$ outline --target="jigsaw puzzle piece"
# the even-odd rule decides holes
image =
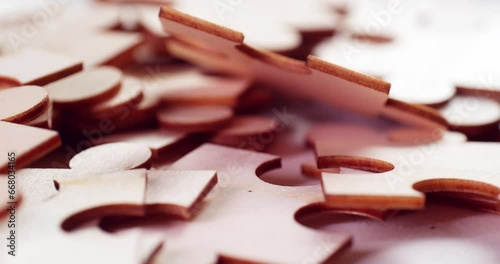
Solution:
[[[97,219],[107,216],[119,215],[142,216],[146,213],[143,206],[144,198],[144,193],[146,189],[146,169],[140,169],[138,170],[121,171],[97,175],[99,177],[90,177],[86,176],[67,179],[61,179],[57,181],[59,186],[59,194],[54,198],[65,213],[63,220],[60,224],[63,229],[69,231],[90,220]]]
[[[96,104],[107,100],[111,98],[119,91],[123,75],[121,71],[113,67],[107,67],[105,66],[84,71],[65,78],[45,86],[49,94],[50,99],[53,101],[55,107],[71,107],[75,108],[90,104]]]
[[[70,57],[66,57],[57,53],[50,53],[43,50],[29,48],[31,49],[25,49],[17,53],[5,55],[0,57],[0,87],[4,88],[28,85],[45,85],[49,83],[63,78],[80,71],[83,69],[82,63]]]
[[[0,148],[3,153],[15,153],[16,170],[22,168],[58,147],[61,143],[60,138],[57,132],[50,130],[43,129],[22,125],[0,121],[0,138],[5,139]],[[7,172],[9,164],[7,159],[0,162],[0,172],[2,173]]]
[[[178,216],[184,219],[190,219],[199,210],[200,204],[214,187],[217,182],[217,176],[215,171],[187,171],[153,170],[147,172],[147,182],[145,196],[146,214],[166,214]]]
[[[2,102],[2,109],[0,109],[0,120],[17,123],[27,123],[34,120],[48,110],[50,104],[47,92],[44,88],[37,86],[23,86],[5,89],[0,90],[0,102]]]
[[[425,124],[427,122],[433,124],[437,121],[441,122],[442,117],[436,112],[429,114],[432,110],[422,111],[420,106],[405,104],[403,108],[401,103],[396,100],[387,100],[390,87],[390,84],[379,79],[364,75],[327,62],[309,55],[305,63],[270,52],[253,48],[243,43],[243,35],[239,32],[187,15],[166,7],[162,7],[160,14],[164,29],[175,37],[167,45],[174,54],[198,65],[225,72],[229,72],[251,77],[287,93],[291,93],[317,100],[342,109],[372,116],[382,114],[400,121],[410,122],[415,125]],[[402,111],[404,115],[398,113]],[[202,42],[204,46],[200,46]]]
[[[219,183],[208,198],[206,206],[188,223],[180,222],[165,231],[165,236],[169,238],[169,244],[159,256],[159,262],[190,262],[205,263],[217,261],[235,261],[277,263],[291,263],[305,260],[313,262],[322,262],[331,257],[349,244],[349,238],[345,235],[320,233],[303,227],[295,221],[294,215],[299,208],[322,200],[319,186],[297,187],[288,187],[273,185],[263,182],[256,176],[278,166],[279,160],[276,156],[209,144],[205,144],[185,156],[169,168],[174,170],[193,169],[209,170],[213,169],[217,170]],[[253,228],[259,222],[266,218],[266,224]]]
[[[74,156],[69,162],[70,169],[81,171],[87,174],[97,173],[101,173],[127,170],[139,168],[149,168],[151,164],[152,155],[151,151],[148,147],[131,143],[110,143],[93,147],[83,151]]]
[[[188,132],[203,132],[217,130],[223,127],[229,123],[233,116],[233,112],[231,108],[226,106],[219,106],[216,105],[212,106],[198,106],[170,107],[160,111],[157,115],[158,120],[162,128],[168,130]]]
[[[426,200],[423,192],[434,192],[443,191],[462,192],[482,195],[492,200],[498,200],[500,180],[494,175],[497,165],[486,157],[495,157],[500,155],[500,148],[496,144],[474,143],[452,144],[433,144],[406,146],[369,146],[352,144],[348,146],[343,144],[323,142],[316,142],[316,147],[318,159],[318,167],[323,168],[332,165],[336,167],[346,167],[380,173],[376,174],[354,174],[344,175],[324,174],[322,180],[327,203],[333,206],[346,207],[357,207],[385,209],[422,209]]]
[[[102,181],[91,181],[86,180],[65,185],[58,194],[44,201],[37,201],[36,206],[24,206],[18,213],[18,225],[23,227],[23,232],[16,233],[18,241],[23,241],[22,254],[18,254],[18,249],[11,251],[17,257],[2,255],[4,263],[34,263],[38,262],[73,263],[103,262],[116,263],[146,263],[162,244],[158,239],[143,235],[138,230],[112,235],[104,232],[94,226],[86,226],[72,232],[67,232],[61,227],[66,217],[90,205],[102,206],[100,210],[104,209],[102,202],[125,203],[129,206],[138,201],[142,203],[145,181],[142,181],[142,189],[140,182],[132,178],[142,175],[132,175],[139,171],[130,171],[125,173],[115,173],[115,177],[107,178],[103,177]],[[130,192],[119,192],[107,193],[110,186],[115,188],[124,187]],[[55,247],[61,250],[56,259],[52,254],[46,253]],[[5,231],[6,224],[2,224],[2,232]],[[121,208],[130,210],[126,206]],[[126,212],[120,210],[120,214]],[[123,179],[118,182],[117,178]],[[99,193],[92,193],[99,190]]]
[[[146,131],[137,131],[118,134],[112,135],[104,138],[102,143],[124,142],[128,143],[132,143],[145,146],[150,148],[154,159],[158,158],[164,154],[176,144],[182,141],[186,138],[186,134],[180,133],[169,132],[160,130],[148,130]]]
[[[249,115],[247,116],[237,116],[231,120],[231,122],[225,127],[218,131],[211,140],[213,143],[230,146],[239,147],[243,144],[250,140],[259,136],[263,137],[269,134],[274,132],[278,127],[276,120],[271,118],[259,116],[253,116]],[[262,148],[257,150],[263,150]]]
[[[494,100],[486,98],[474,96],[456,96],[446,105],[439,109],[439,110],[448,121],[451,129],[461,132],[472,138],[476,138],[489,133],[494,133],[498,131],[498,127],[500,120],[500,104]]]
[[[106,101],[104,101],[95,105],[91,106],[87,113],[86,110],[84,114],[94,119],[100,119],[116,117],[119,113],[119,110],[125,107],[132,107],[138,104],[142,101],[143,97],[142,85],[137,79],[129,77],[124,77],[121,83],[119,91],[113,97]]]

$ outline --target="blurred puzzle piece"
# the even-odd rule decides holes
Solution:
[[[59,134],[55,131],[22,125],[0,121],[0,138],[5,139],[0,147],[0,151],[4,153],[14,152],[16,156],[16,169],[22,168],[58,147],[61,143]],[[5,159],[0,162],[0,173],[6,172],[8,167],[8,160]]]
[[[162,263],[202,263],[219,261],[244,262],[289,263],[300,261],[322,262],[332,257],[339,251],[349,245],[350,238],[344,235],[321,233],[302,226],[293,218],[297,210],[311,203],[322,201],[320,186],[298,187],[286,187],[269,184],[261,180],[256,176],[279,166],[279,158],[271,155],[209,144],[205,144],[185,156],[173,164],[169,169],[176,170],[190,169],[209,170],[216,169],[220,184],[213,190],[204,207],[190,223],[180,222],[163,231],[168,243],[156,260]],[[262,220],[265,215],[266,224],[251,229]]]
[[[4,55],[0,57],[0,88],[13,87],[27,85],[38,85],[42,86],[80,71],[83,69],[82,63],[74,59],[60,55],[57,53],[52,53],[37,49],[33,49],[25,49],[17,53]]]
[[[310,55],[305,62],[295,60],[267,51],[255,49],[243,43],[244,38],[242,33],[190,16],[164,6],[159,13],[164,29],[173,36],[167,43],[167,47],[172,53],[193,63],[207,68],[236,74],[253,78],[287,93],[292,93],[314,99],[342,109],[370,116],[376,116],[382,114],[392,119],[417,125],[440,127],[446,127],[447,123],[441,115],[432,109],[406,103],[392,99],[388,99],[390,84],[382,80],[355,72],[327,62]]]

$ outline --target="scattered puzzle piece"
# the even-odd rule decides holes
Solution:
[[[9,153],[14,152],[16,159],[16,169],[20,169],[58,147],[61,143],[58,133],[54,131],[16,124],[0,121],[0,138],[4,139],[0,147],[0,151],[3,153]],[[7,171],[8,165],[8,159],[3,159],[0,163],[0,172],[3,173]]]
[[[499,155],[500,147],[493,143],[488,144],[482,143],[443,144],[438,143],[421,145],[401,146],[395,145],[377,146],[362,144],[350,144],[349,146],[336,142],[321,141],[315,143],[318,159],[318,167],[323,168],[330,166],[341,167],[347,167],[381,173],[377,174],[323,174],[323,186],[327,203],[332,206],[341,207],[354,207],[388,209],[418,209],[424,207],[425,197],[421,192],[451,191],[483,195],[493,200],[497,200],[500,193],[500,183],[495,174],[498,165],[491,159]]]
[[[133,106],[141,102],[143,98],[143,94],[141,84],[136,78],[125,77],[121,84],[120,89],[116,95],[110,99],[93,106],[89,109],[89,113],[86,113],[94,119],[101,119],[116,116],[120,108]]]
[[[218,131],[211,140],[213,143],[237,147],[241,147],[241,145],[260,135],[262,137],[267,136],[272,133],[277,129],[278,125],[275,119],[265,117],[255,116],[235,116],[227,126]]]
[[[100,103],[113,97],[119,90],[123,75],[122,75],[121,71],[113,67],[100,67],[78,73],[45,86],[49,94],[50,99],[53,101],[55,107],[78,107],[84,105]]]
[[[180,131],[199,132],[212,131],[221,128],[229,122],[233,116],[233,113],[231,108],[224,106],[187,106],[185,107],[174,107],[161,110],[157,115],[158,120],[162,128]]]
[[[130,143],[110,143],[93,147],[79,153],[70,160],[69,165],[73,170],[78,170],[84,172],[85,174],[111,172],[115,171],[135,169],[136,168],[148,168],[150,165],[152,154],[148,147]]]
[[[451,128],[467,135],[471,137],[478,136],[498,131],[498,125],[500,121],[500,104],[494,100],[486,98],[474,96],[455,96],[448,104],[441,108],[439,110],[448,121]]]
[[[347,110],[372,116],[381,114],[385,109],[390,108],[383,114],[399,121],[410,121],[417,125],[424,124],[438,126],[443,125],[441,115],[427,108],[424,112],[420,107],[409,104],[395,103],[393,99],[386,106],[390,84],[381,80],[358,73],[327,62],[312,56],[308,57],[305,63],[284,57],[274,53],[255,49],[243,43],[243,34],[239,32],[187,15],[163,6],[160,12],[160,18],[166,31],[175,37],[167,43],[167,48],[176,55],[203,67],[252,77],[259,81],[269,84],[284,92],[293,93],[323,102],[333,106]],[[393,114],[395,108],[403,114]],[[201,43],[205,46],[200,47]]]
[[[82,63],[71,58],[60,55],[57,53],[50,53],[42,50],[34,49],[26,49],[17,53],[5,55],[0,57],[0,87],[13,87],[25,85],[44,85],[75,73],[82,70]]]
[[[343,235],[322,233],[303,227],[295,221],[294,214],[299,208],[316,201],[322,201],[319,186],[299,187],[286,187],[273,185],[263,182],[255,176],[278,166],[279,159],[275,156],[209,144],[205,144],[187,155],[172,165],[170,169],[217,169],[219,181],[219,188],[215,188],[207,200],[207,204],[190,223],[179,222],[165,231],[165,236],[170,240],[157,260],[163,263],[195,263],[202,263],[220,261],[234,261],[276,263],[291,263],[304,261],[321,262],[331,257],[338,251],[346,247],[350,239]],[[264,216],[267,224],[256,227],[256,223],[262,221]]]
[[[2,105],[2,109],[0,109],[0,120],[17,123],[26,123],[34,120],[48,110],[50,104],[47,92],[44,88],[37,86],[23,86],[0,90],[0,101]]]
[[[122,142],[132,143],[146,146],[150,148],[152,152],[154,160],[158,158],[176,144],[185,139],[186,135],[182,133],[178,133],[170,132],[159,130],[148,130],[149,131],[126,132],[128,133],[117,134],[106,137],[103,139],[103,143]]]
[[[63,187],[58,194],[48,199],[37,201],[32,197],[32,206],[25,206],[17,212],[17,224],[24,228],[16,234],[17,241],[23,241],[22,250],[16,249],[14,258],[3,253],[0,257],[4,263],[34,263],[38,262],[77,263],[102,262],[115,263],[146,263],[158,249],[161,245],[161,241],[154,237],[142,235],[138,230],[111,235],[102,231],[94,226],[88,226],[72,232],[66,232],[61,227],[64,218],[74,212],[78,212],[81,206],[85,207],[93,203],[97,205],[100,199],[117,202],[133,202],[132,194],[124,192],[116,192],[108,193],[106,188],[97,188],[107,185],[95,181],[91,183],[87,182],[73,183]],[[107,180],[107,183],[117,186],[139,189],[141,185],[133,186],[135,182],[131,181],[127,174],[132,174],[132,171],[118,175],[124,179],[129,179],[129,181],[117,181],[116,178]],[[55,261],[53,254],[46,254],[55,247],[61,250]],[[89,190],[101,192],[89,196]],[[5,231],[6,224],[2,223],[0,228]],[[141,194],[136,196],[141,199],[143,198],[143,188]]]

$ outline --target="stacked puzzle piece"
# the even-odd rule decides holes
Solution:
[[[0,162],[0,234],[8,239],[0,255],[1,263],[312,263],[351,262],[353,258],[365,263],[402,261],[392,255],[371,258],[357,252],[355,230],[327,230],[309,222],[320,216],[333,223],[346,216],[360,216],[381,228],[383,220],[389,225],[405,212],[430,211],[436,201],[494,216],[500,212],[500,143],[500,100],[493,61],[497,29],[499,23],[491,10],[485,22],[473,15],[479,25],[487,28],[485,32],[459,24],[461,12],[446,14],[450,4],[427,1],[300,1],[97,0],[63,7],[56,1],[45,10],[62,13],[38,28],[36,37],[25,38],[23,21],[0,17],[0,31],[10,42],[0,38],[0,153],[5,156]],[[486,2],[480,8],[467,1],[458,1],[454,5],[480,13],[500,5]],[[481,56],[466,54],[461,62],[456,61],[456,53],[480,48]],[[458,25],[452,25],[425,12],[429,8]]]

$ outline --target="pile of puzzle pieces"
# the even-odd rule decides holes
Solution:
[[[36,7],[0,18],[0,200],[0,263],[396,263],[434,261],[441,263],[464,263],[473,259],[482,263],[499,263],[500,234],[494,226],[500,224],[500,128],[500,73],[497,67],[500,21],[496,15],[500,8],[496,2],[445,1],[333,0],[212,1],[190,0],[91,0],[72,3],[54,0],[32,4]],[[442,224],[442,234],[419,230],[419,217]],[[470,233],[489,235],[483,247],[470,244],[470,238],[455,229],[467,229]],[[460,217],[455,212],[482,218],[458,227],[444,223]],[[388,242],[399,235],[409,246],[401,249]],[[445,255],[462,249],[475,258]],[[402,255],[428,250],[429,254],[412,258]],[[415,218],[401,224],[402,216]]]

